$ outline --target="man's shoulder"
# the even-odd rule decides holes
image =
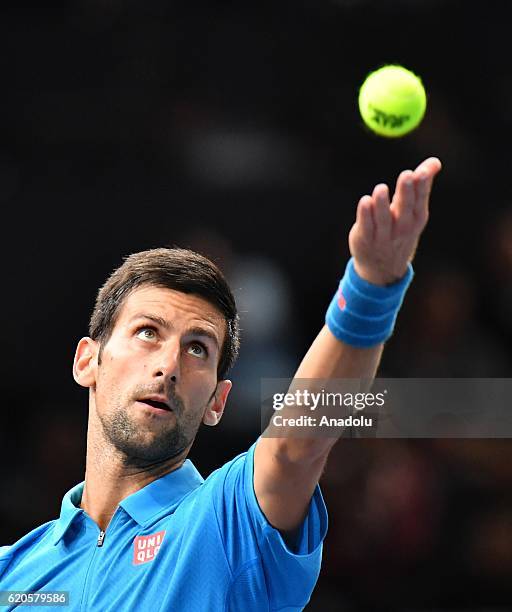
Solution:
[[[51,535],[56,519],[54,519],[43,524],[35,528],[10,545],[0,546],[0,559],[12,557],[20,551],[24,551],[40,544],[43,540]]]
[[[208,476],[206,478],[202,485],[202,488],[206,489],[220,485],[227,480],[234,479],[243,469],[247,460],[252,460],[255,443],[247,450],[240,453],[215,470]]]
[[[205,511],[211,507],[209,503],[205,503],[206,499],[215,501],[225,496],[228,490],[232,491],[236,487],[240,477],[243,472],[248,457],[251,457],[252,446],[247,450],[240,453],[213,471],[203,480],[199,486],[195,488],[183,497],[179,504],[181,510],[188,512],[191,506],[195,506],[199,505],[202,511]]]

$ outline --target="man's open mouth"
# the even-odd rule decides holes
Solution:
[[[150,399],[140,399],[139,402],[142,403],[149,405],[155,408],[158,408],[162,410],[171,411],[171,409],[169,405],[164,402]]]

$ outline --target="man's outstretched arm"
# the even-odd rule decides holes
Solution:
[[[358,203],[356,220],[349,234],[349,245],[353,261],[353,271],[360,279],[378,287],[390,286],[404,277],[413,258],[422,232],[428,220],[430,194],[434,178],[442,167],[438,158],[428,158],[413,171],[403,171],[398,178],[395,193],[391,202],[387,186],[383,184],[376,185],[371,196],[365,195]],[[280,531],[291,532],[301,524],[306,514],[310,500],[323,469],[329,452],[337,439],[333,438],[261,437],[255,449],[254,468],[254,486],[259,505],[270,523]],[[334,335],[326,324],[322,329],[305,356],[295,375],[295,379],[374,379],[384,346],[382,341],[362,348]]]

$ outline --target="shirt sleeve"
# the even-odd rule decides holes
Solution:
[[[0,546],[0,579],[11,560],[11,556],[9,554],[11,548],[10,544],[6,546]]]
[[[280,532],[270,524],[259,506],[254,489],[254,452],[257,441],[246,451],[218,470],[219,481],[215,489],[222,491],[222,497],[214,493],[214,503],[227,558],[235,580],[246,582],[248,578],[243,576],[244,568],[254,571],[259,561],[263,571],[270,609],[300,610],[308,602],[319,575],[322,553],[322,543],[327,531],[327,510],[318,484],[310,501],[307,515],[299,529],[292,549],[287,546]]]

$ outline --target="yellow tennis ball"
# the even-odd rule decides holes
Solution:
[[[408,133],[417,127],[423,118],[426,108],[426,93],[420,78],[410,71],[400,65],[386,65],[368,75],[360,89],[358,102],[361,115],[366,125],[378,135],[389,137],[399,137]]]

